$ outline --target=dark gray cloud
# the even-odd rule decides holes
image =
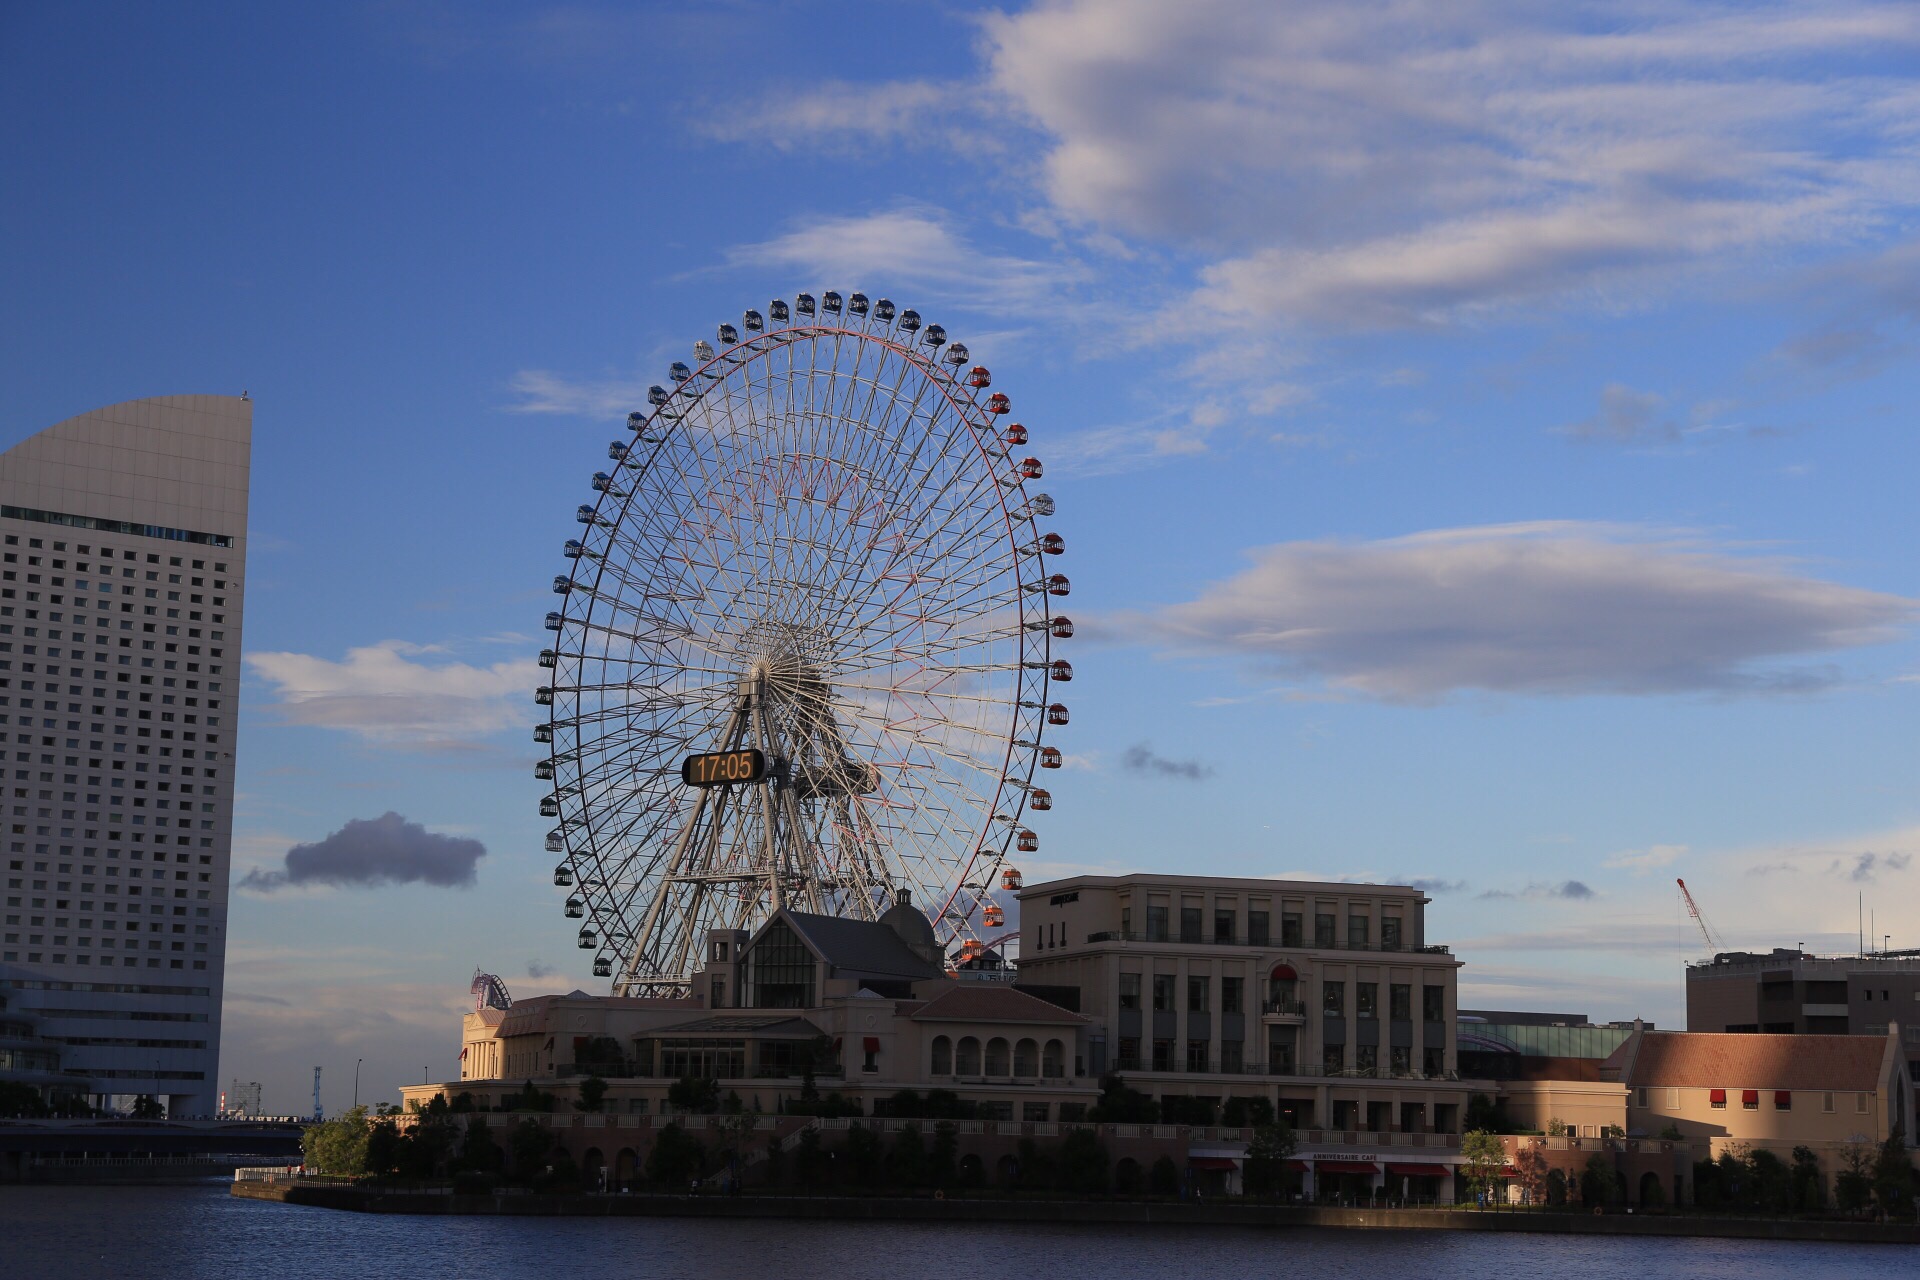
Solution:
[[[1464,891],[1468,886],[1464,880],[1451,880],[1436,878],[1416,878],[1405,882],[1407,886],[1417,889],[1425,893],[1434,894],[1450,893]]]
[[[539,960],[535,959],[529,961],[526,968],[529,979],[540,980],[559,974],[558,969]]]
[[[1562,882],[1534,882],[1519,891],[1501,890],[1490,890],[1478,895],[1483,899],[1541,899],[1586,900],[1597,896],[1596,892],[1582,882],[1570,879]]]
[[[1905,870],[1911,862],[1911,856],[1903,853],[1876,854],[1872,851],[1854,855],[1851,868],[1843,868],[1843,863],[1835,862],[1834,871],[1845,870],[1848,878],[1857,883],[1871,883],[1881,871],[1899,872]]]
[[[1648,531],[1582,522],[1542,522],[1434,531],[1371,543],[1303,542],[1256,549],[1251,568],[1140,620],[1139,630],[1179,650],[1233,654],[1280,673],[1320,680],[1340,690],[1392,701],[1429,702],[1463,689],[1541,695],[1810,692],[1832,684],[1838,673],[1780,661],[1888,640],[1914,615],[1916,601],[1803,576],[1788,564]]]
[[[353,819],[321,841],[296,846],[285,855],[285,869],[272,871],[253,870],[239,882],[239,887],[267,893],[290,885],[317,884],[338,887],[372,887],[389,884],[419,883],[447,887],[471,887],[476,881],[476,864],[487,852],[479,840],[429,833],[424,827],[390,811],[375,819]]]
[[[1196,760],[1181,760],[1162,757],[1153,752],[1149,744],[1144,742],[1128,747],[1122,757],[1123,767],[1131,772],[1192,781],[1203,780],[1213,774],[1212,767]]]

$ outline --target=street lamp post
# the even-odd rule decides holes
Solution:
[[[362,1058],[357,1058],[355,1071],[353,1091],[353,1106],[357,1107],[358,1103],[358,1083]]]

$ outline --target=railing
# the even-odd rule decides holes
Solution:
[[[1254,939],[1243,937],[1156,935],[1133,931],[1108,930],[1090,933],[1087,937],[1088,944],[1107,942],[1147,942],[1161,944],[1220,946],[1306,951],[1354,951],[1443,955],[1450,954],[1450,947],[1438,944],[1411,946],[1403,943],[1318,941],[1309,943],[1299,940]]]
[[[1305,1007],[1302,1002],[1296,999],[1279,999],[1262,1002],[1261,1011],[1266,1015],[1304,1017],[1306,1012]]]
[[[1147,1072],[1163,1074],[1192,1074],[1283,1077],[1309,1079],[1402,1080],[1408,1081],[1453,1082],[1460,1079],[1457,1069],[1434,1072],[1385,1068],[1342,1067],[1330,1070],[1321,1064],[1303,1063],[1288,1064],[1248,1062],[1235,1069],[1213,1062],[1196,1064],[1183,1060],[1170,1060],[1164,1064],[1153,1064],[1141,1058],[1121,1057],[1115,1059],[1113,1069],[1122,1072]]]

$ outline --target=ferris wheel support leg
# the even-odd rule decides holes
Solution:
[[[776,912],[785,908],[783,867],[780,862],[777,812],[771,778],[760,784],[763,819],[763,861],[768,884],[771,909]],[[756,744],[768,760],[779,758],[780,753],[766,720],[765,674],[755,674],[751,687],[750,704],[753,709],[752,728]]]

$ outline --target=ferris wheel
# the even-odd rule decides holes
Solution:
[[[576,515],[584,530],[564,547],[573,566],[552,583],[563,602],[545,620],[554,637],[540,661],[554,673],[536,697],[552,711],[534,735],[552,748],[535,773],[552,784],[540,811],[557,822],[546,838],[581,946],[618,995],[684,994],[709,929],[753,929],[779,907],[874,920],[904,894],[927,914],[942,945],[970,959],[1004,923],[995,892],[1020,886],[1012,855],[1039,849],[1028,815],[1053,805],[1040,771],[1061,767],[1062,754],[1041,737],[1070,718],[1051,690],[1074,673],[1052,649],[1074,626],[1050,607],[1069,592],[1069,578],[1051,569],[1065,542],[1035,522],[1055,513],[1052,498],[1027,489],[1043,472],[1008,401],[960,342],[886,299],[830,291],[747,311],[651,389]]]

